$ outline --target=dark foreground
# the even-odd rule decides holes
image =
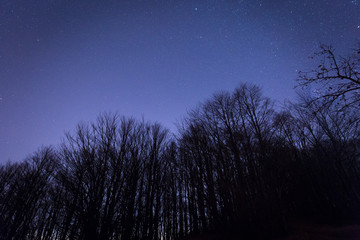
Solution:
[[[292,231],[293,233],[285,237],[280,238],[277,240],[333,240],[337,239],[346,240],[356,240],[360,239],[360,225],[333,226],[327,225],[314,224],[314,223],[300,222],[292,227]]]
[[[191,240],[225,240],[248,239],[263,239],[286,240],[349,240],[360,240],[360,224],[349,225],[343,226],[333,226],[329,225],[303,221],[297,221],[292,223],[289,230],[290,233],[285,236],[276,238],[267,237],[261,238],[244,238],[240,235],[234,234],[228,234],[224,233],[220,234],[207,234],[199,236],[188,238]]]

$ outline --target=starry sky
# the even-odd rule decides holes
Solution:
[[[1,0],[0,5],[0,164],[9,161],[20,161],[43,145],[56,145],[61,142],[65,131],[73,130],[80,121],[94,121],[100,112],[118,112],[123,115],[158,122],[176,132],[175,124],[190,110],[217,91],[234,89],[242,82],[254,83],[263,88],[264,95],[274,99],[279,107],[285,99],[294,100],[296,95],[294,88],[298,70],[306,70],[315,64],[309,58],[320,43],[333,44],[339,54],[347,54],[360,38],[360,0],[274,0],[270,1],[250,0],[235,1],[227,0],[120,0],[116,1],[46,0]]]

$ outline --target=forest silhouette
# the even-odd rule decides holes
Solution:
[[[186,239],[204,234],[225,234],[229,240],[231,235],[241,239],[271,239],[290,233],[290,222],[297,218],[337,225],[360,223],[360,147],[359,81],[360,50],[346,58],[336,58],[332,47],[322,46],[319,54],[322,63],[312,71],[300,74],[300,85],[320,89],[316,97],[304,96],[296,103],[290,103],[280,110],[275,110],[273,101],[263,96],[260,88],[252,84],[241,84],[231,92],[224,91],[216,94],[187,114],[179,125],[177,134],[172,134],[161,124],[142,121],[110,113],[101,114],[95,122],[79,124],[74,131],[67,133],[62,143],[56,147],[43,147],[21,162],[10,162],[0,167],[0,239],[76,239],[80,240],[135,239]]]

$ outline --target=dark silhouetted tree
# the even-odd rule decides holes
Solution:
[[[312,101],[321,100],[322,105],[318,107],[326,107],[332,104],[337,104],[339,109],[350,106],[359,108],[360,104],[360,43],[358,43],[358,47],[354,49],[352,54],[346,57],[336,55],[335,49],[331,46],[322,44],[319,51],[315,54],[314,58],[318,59],[318,67],[308,72],[299,72],[299,76],[298,81],[300,86],[312,86],[315,90],[315,95]]]
[[[172,138],[167,129],[156,123],[150,123],[112,114],[101,114],[94,123],[80,123],[74,131],[67,134],[62,144],[57,148],[44,148],[30,156],[23,163],[9,163],[0,167],[0,239],[116,240],[121,239],[185,239],[197,234],[216,233],[236,234],[238,238],[262,239],[275,237],[288,231],[290,219],[307,218],[340,224],[359,221],[360,203],[360,118],[356,108],[348,106],[339,110],[338,105],[329,103],[327,97],[290,104],[279,112],[275,111],[271,100],[263,96],[259,87],[251,84],[243,84],[231,92],[221,92],[206,101],[185,117],[177,135]]]

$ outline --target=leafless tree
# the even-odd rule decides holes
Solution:
[[[337,104],[328,104],[326,98],[320,98],[310,103],[305,99],[278,112],[273,109],[271,100],[263,96],[259,87],[251,84],[242,84],[232,92],[220,92],[201,104],[185,118],[177,136],[171,138],[167,129],[158,124],[122,117],[116,114],[101,114],[94,123],[81,123],[74,131],[67,134],[62,144],[57,148],[43,148],[21,163],[10,163],[0,167],[0,239],[72,239],[76,240],[161,239],[171,240],[187,238],[192,235],[219,232],[235,233],[243,238],[267,238],[287,231],[290,218],[312,218],[315,214],[320,220],[341,223],[355,221],[360,210],[360,161],[360,121],[356,108],[346,107],[338,111]]]
[[[334,47],[322,44],[319,51],[314,54],[314,58],[318,60],[318,66],[312,70],[307,72],[299,72],[298,83],[299,81],[299,86],[309,86],[315,89],[315,95],[312,102],[321,99],[322,105],[319,107],[326,107],[333,104],[339,104],[338,109],[341,109],[345,107],[354,107],[359,108],[360,104],[360,43],[358,43],[358,48],[353,49],[353,53],[346,57],[336,55]]]

